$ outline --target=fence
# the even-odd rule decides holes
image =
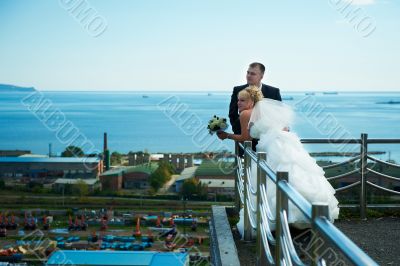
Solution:
[[[297,191],[289,184],[288,179],[289,174],[286,172],[279,172],[275,173],[266,163],[267,154],[262,152],[254,153],[251,148],[251,141],[247,141],[243,144],[239,144],[244,151],[244,162],[237,156],[237,168],[236,191],[237,195],[236,207],[239,208],[243,204],[244,214],[244,240],[251,240],[252,229],[257,230],[257,265],[304,265],[297,252],[294,245],[289,228],[288,219],[288,209],[289,201],[293,203],[304,215],[309,220],[312,227],[312,232],[326,240],[340,251],[349,261],[356,265],[378,265],[374,261],[329,221],[329,209],[327,204],[321,203],[310,203]],[[266,178],[272,179],[276,186],[276,208],[275,219],[269,207],[267,191],[267,186]],[[325,265],[325,260],[321,258],[317,245],[311,245],[312,261],[313,265]],[[257,162],[257,184],[251,184],[251,170],[251,161]],[[269,226],[269,221],[276,223],[275,235],[273,235]],[[256,207],[252,205],[251,195],[256,196],[257,200]],[[274,253],[271,250],[270,245],[275,247]]]
[[[400,208],[400,205],[394,204],[368,205],[367,198],[367,188],[371,187],[387,193],[387,195],[400,195],[400,192],[387,188],[383,187],[368,180],[368,175],[372,173],[381,179],[385,179],[400,182],[400,178],[387,175],[374,170],[373,167],[368,167],[368,160],[372,161],[372,162],[400,169],[400,165],[395,164],[383,161],[368,155],[368,144],[400,144],[400,139],[368,139],[368,135],[363,133],[360,139],[302,139],[302,143],[307,144],[360,144],[360,154],[343,162],[322,167],[324,169],[328,169],[345,165],[354,162],[358,167],[347,173],[327,178],[330,181],[343,179],[352,175],[358,175],[360,180],[351,184],[335,189],[337,193],[339,193],[355,187],[360,187],[359,205],[341,205],[341,207],[360,207],[360,215],[361,219],[366,219],[366,211],[368,207]]]

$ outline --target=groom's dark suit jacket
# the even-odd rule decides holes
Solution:
[[[236,134],[241,134],[241,129],[238,111],[238,107],[237,103],[238,99],[238,93],[242,90],[249,86],[247,84],[245,85],[238,86],[233,88],[233,92],[231,98],[229,113],[229,117],[233,132]],[[274,87],[263,84],[262,85],[262,92],[265,98],[268,98],[280,101],[282,100],[281,97],[279,89]],[[252,143],[252,147],[254,151],[256,146],[259,140],[253,139]],[[243,152],[244,151],[240,151],[240,156],[242,156]]]

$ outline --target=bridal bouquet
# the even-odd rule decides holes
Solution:
[[[214,115],[212,119],[210,120],[209,121],[207,128],[208,129],[210,134],[212,134],[218,131],[227,129],[228,125],[227,123],[227,119],[225,118],[221,118]]]

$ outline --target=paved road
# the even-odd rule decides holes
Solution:
[[[172,175],[170,180],[164,184],[162,188],[160,188],[159,193],[167,193],[170,188],[175,182],[176,179],[179,178],[180,175]]]
[[[346,220],[335,222],[335,225],[343,232],[363,250],[380,265],[400,265],[400,217],[385,217],[383,218],[369,218],[368,220],[362,221],[358,219]],[[247,243],[239,240],[237,235],[234,233],[236,245],[241,263],[241,265],[255,265],[255,254],[256,248],[254,242],[249,242]],[[303,261],[308,264],[310,261],[305,254],[302,254]],[[344,259],[344,265],[352,265],[347,262]],[[340,258],[335,261],[340,261]],[[328,263],[327,265],[333,265]]]
[[[355,220],[347,220],[334,223],[343,232],[380,265],[400,265],[400,217],[385,217],[383,218],[371,218],[365,221]]]

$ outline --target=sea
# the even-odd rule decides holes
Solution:
[[[0,150],[29,150],[35,154],[45,154],[60,155],[67,145],[81,146],[87,154],[103,151],[103,135],[107,133],[109,151],[124,153],[140,151],[155,153],[179,153],[234,150],[233,142],[229,140],[221,141],[214,135],[209,134],[206,127],[209,121],[214,115],[227,118],[231,93],[206,91],[196,92],[153,92],[139,91],[125,92],[103,91],[38,91],[34,92],[0,92]],[[400,139],[400,103],[400,92],[348,92],[330,93],[282,92],[283,101],[294,108],[296,115],[295,121],[291,128],[300,138],[360,138],[362,133],[368,134],[368,138]],[[359,145],[345,144],[306,144],[306,149],[311,152],[360,152]],[[370,144],[368,150],[382,152],[375,156],[380,159],[400,161],[400,144]],[[329,156],[321,159],[336,161],[345,161],[345,157]]]

